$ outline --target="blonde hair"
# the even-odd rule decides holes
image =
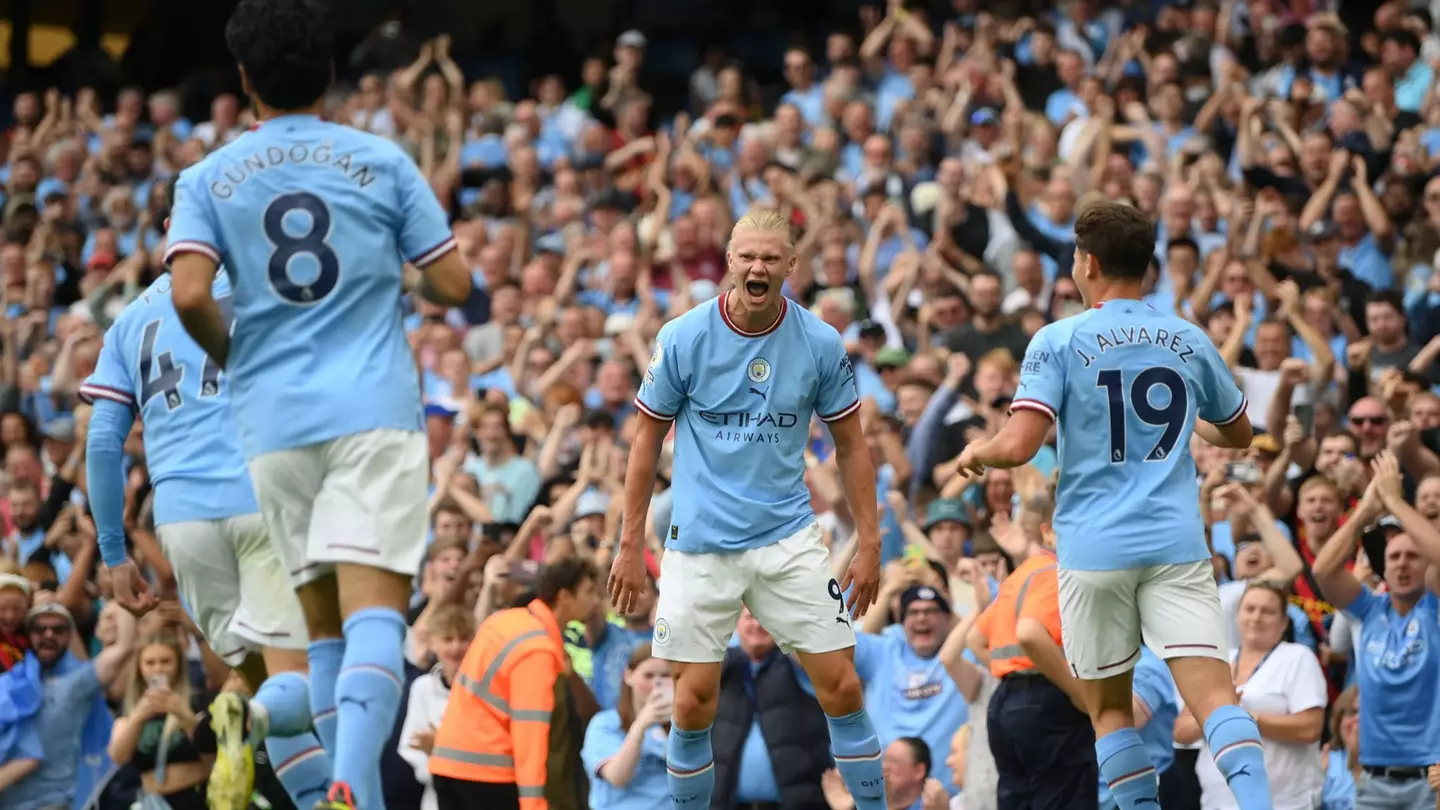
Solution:
[[[129,715],[149,687],[140,670],[142,652],[149,646],[164,646],[175,656],[176,671],[172,673],[170,689],[188,705],[192,700],[191,687],[187,671],[187,661],[177,636],[168,632],[158,632],[146,636],[136,648],[125,692],[124,713]],[[178,730],[178,720],[173,714],[166,714],[161,737],[162,745]]]
[[[1328,489],[1338,500],[1341,496],[1340,489],[1334,481],[1323,475],[1315,475],[1305,480],[1297,492],[1297,496],[1302,498],[1310,491],[1317,488],[1323,488]]]
[[[1341,726],[1347,714],[1358,713],[1358,687],[1353,684],[1340,693],[1332,705],[1330,717],[1331,746],[1343,746],[1343,739],[1341,733]],[[1351,771],[1357,771],[1359,767],[1358,740],[1356,745],[1345,747],[1347,766]]]
[[[1004,348],[997,348],[986,353],[976,363],[976,368],[982,365],[987,365],[1008,376],[1012,376],[1019,371],[1019,367],[1010,351]]]
[[[460,638],[473,639],[475,632],[475,624],[473,612],[459,605],[447,605],[439,608],[427,619],[425,629],[432,638],[449,634]]]
[[[732,240],[735,233],[745,229],[759,233],[778,233],[784,235],[786,250],[794,250],[793,232],[791,224],[783,215],[774,209],[758,208],[752,208],[743,215],[736,223],[732,230]]]

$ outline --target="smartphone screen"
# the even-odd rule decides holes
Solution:
[[[169,678],[162,674],[157,675],[153,675],[147,678],[147,686],[152,689],[167,690],[170,688]]]
[[[1300,423],[1301,426],[1307,436],[1313,434],[1314,404],[1305,403],[1307,404],[1298,404],[1293,407],[1293,414]]]
[[[1246,484],[1259,483],[1262,479],[1262,472],[1256,463],[1245,461],[1229,462],[1226,469],[1226,480]]]

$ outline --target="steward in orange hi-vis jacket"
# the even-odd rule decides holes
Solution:
[[[429,762],[440,810],[505,810],[581,810],[588,806],[584,772],[577,753],[584,733],[571,698],[562,630],[570,621],[582,620],[599,605],[598,574],[592,562],[569,557],[544,568],[535,587],[536,598],[526,606],[500,611],[481,624],[452,685],[446,710],[436,734]]]

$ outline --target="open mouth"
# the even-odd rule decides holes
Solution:
[[[770,283],[763,281],[747,280],[744,286],[747,294],[755,299],[764,299],[770,288]]]

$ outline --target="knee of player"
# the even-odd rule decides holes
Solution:
[[[833,666],[811,667],[809,673],[819,703],[832,715],[846,714],[859,708],[863,701],[863,684],[854,667],[848,659],[837,659]]]
[[[1120,727],[1133,725],[1133,690],[1130,672],[1104,679],[1086,682],[1084,701],[1092,719],[1098,727],[1114,725]]]
[[[713,717],[718,705],[719,683],[697,682],[692,679],[676,681],[675,685],[673,709],[675,716],[684,719]]]

